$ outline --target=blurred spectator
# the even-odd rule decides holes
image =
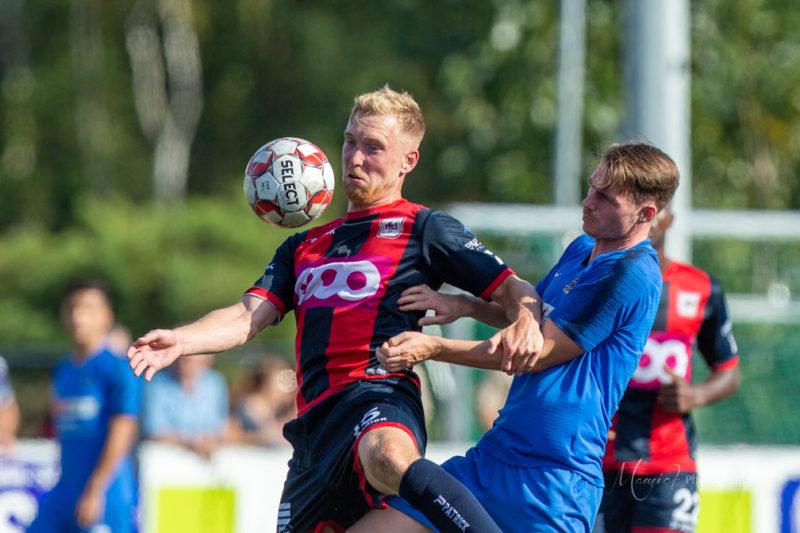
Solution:
[[[9,375],[8,366],[4,358],[0,357],[0,453],[8,451],[13,444],[15,440],[20,418],[18,405],[12,388]]]
[[[129,329],[125,326],[121,324],[115,324],[111,329],[106,337],[106,343],[110,351],[116,355],[124,357],[132,341],[132,337]]]
[[[295,394],[297,386],[295,372],[291,364],[277,356],[267,356],[242,377],[235,390],[233,401],[234,406],[231,427],[231,439],[236,442],[265,446],[289,446],[288,442],[284,439],[282,431],[284,424],[297,416]]]
[[[208,459],[222,442],[228,420],[228,390],[223,375],[211,368],[214,356],[206,355],[182,356],[171,368],[157,374],[150,383],[145,386],[143,410],[143,436],[151,440],[183,446]]]
[[[492,427],[500,409],[502,408],[506,401],[513,377],[501,372],[489,372],[480,384],[477,395],[477,400],[478,422],[483,433]]]
[[[61,449],[61,477],[53,489],[42,498],[37,516],[28,529],[30,533],[52,533],[90,530],[97,531],[132,532],[135,524],[136,485],[129,453],[136,439],[140,386],[123,359],[115,356],[105,347],[105,340],[114,320],[110,295],[104,284],[96,281],[84,281],[69,285],[61,309],[62,319],[72,341],[73,351],[57,365],[53,375],[52,417]]]

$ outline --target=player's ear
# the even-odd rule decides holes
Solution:
[[[638,222],[643,223],[649,223],[653,221],[658,213],[657,208],[654,203],[648,202],[640,206],[639,213]]]
[[[419,150],[416,148],[406,152],[401,166],[401,171],[403,174],[407,174],[413,170],[416,166],[419,160]]]

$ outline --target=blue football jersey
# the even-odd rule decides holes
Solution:
[[[555,266],[535,287],[542,299],[545,320],[550,320],[585,351],[578,357],[539,373],[530,373],[515,377],[507,401],[493,427],[476,445],[506,463],[522,467],[557,466],[574,470],[599,486],[603,484],[601,463],[609,427],[627,384],[635,370],[656,314],[661,290],[661,278],[657,254],[647,240],[630,249],[603,253],[589,263],[594,244],[592,237],[584,235],[572,242]]]
[[[77,499],[96,465],[106,440],[110,420],[117,415],[139,416],[141,382],[131,373],[126,361],[103,348],[79,363],[68,357],[62,360],[55,370],[53,377],[53,390],[55,410],[54,420],[57,437],[61,447],[61,476],[56,489],[66,491],[63,496]],[[117,475],[109,490],[109,497],[121,489],[121,494],[132,495],[135,485],[130,459],[126,458],[119,467]]]

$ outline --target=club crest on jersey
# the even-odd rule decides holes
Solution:
[[[677,294],[676,311],[679,316],[683,318],[695,318],[698,314],[699,311],[701,294],[697,292],[678,291]]]
[[[569,283],[564,286],[562,290],[565,295],[569,293],[577,284],[579,280],[579,277],[577,277],[574,279]]]
[[[396,218],[387,218],[379,221],[379,227],[377,235],[379,237],[393,239],[397,238],[402,234],[404,225],[405,217],[398,217]]]

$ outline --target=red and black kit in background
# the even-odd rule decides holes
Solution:
[[[702,270],[687,264],[671,261],[663,277],[662,295],[657,316],[639,365],[630,382],[613,420],[604,460],[604,470],[620,470],[641,475],[696,471],[694,457],[696,446],[695,429],[690,415],[663,411],[657,400],[660,385],[673,379],[662,369],[665,365],[691,382],[692,356],[695,343],[706,364],[714,370],[731,369],[738,365],[737,347],[731,331],[731,324],[722,287],[718,281]]]
[[[663,277],[662,295],[657,316],[643,354],[613,419],[603,463],[605,482],[604,493],[594,533],[691,533],[696,530],[699,507],[695,456],[696,446],[695,429],[690,413],[666,412],[657,400],[660,387],[674,379],[664,370],[665,366],[691,383],[692,357],[695,344],[706,363],[712,370],[730,370],[738,365],[737,347],[731,331],[731,323],[722,288],[718,281],[702,270],[687,264],[671,261]]]

